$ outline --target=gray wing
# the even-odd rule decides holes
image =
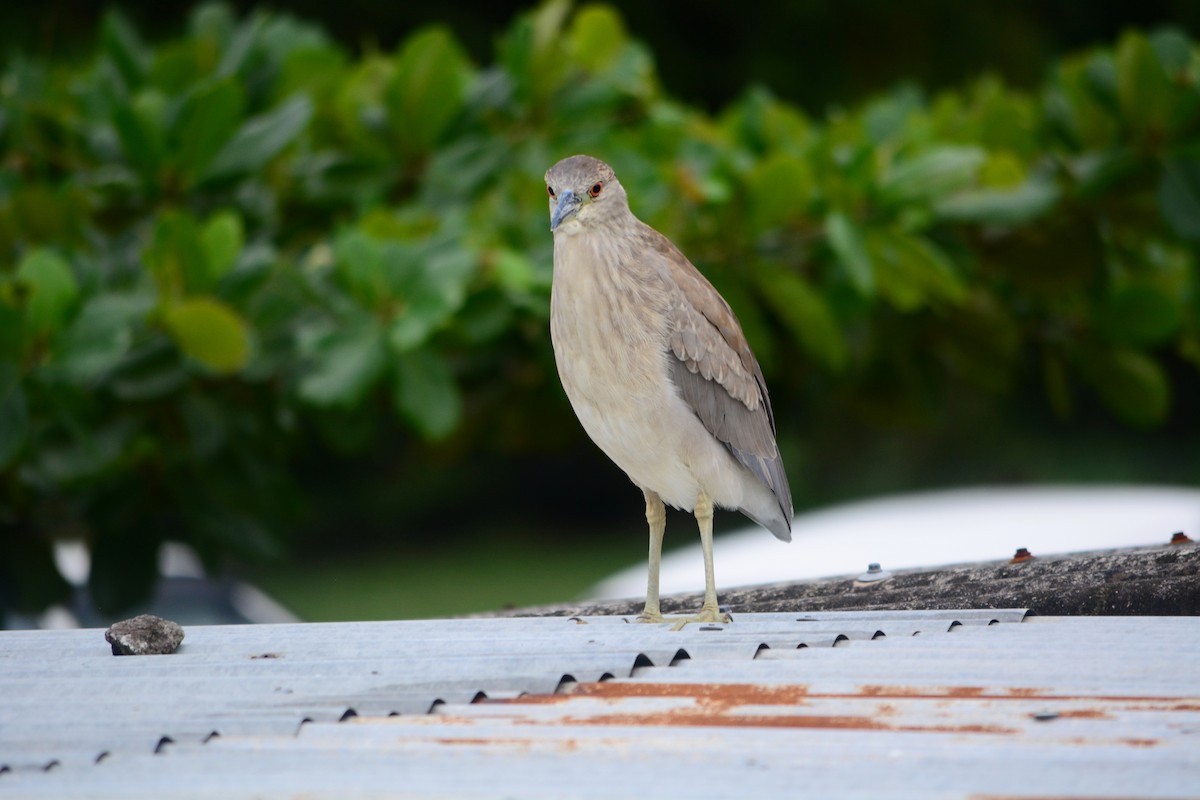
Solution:
[[[655,232],[657,249],[668,266],[671,279],[681,291],[674,294],[670,313],[674,324],[670,344],[671,375],[685,402],[692,408],[707,430],[726,446],[730,453],[772,491],[789,526],[793,511],[791,493],[776,442],[776,429],[768,393],[761,370],[730,307],[715,289],[670,241]],[[785,539],[787,531],[772,531]]]

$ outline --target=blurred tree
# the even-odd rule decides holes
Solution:
[[[144,596],[153,578],[155,545],[168,538],[191,542],[211,566],[277,554],[283,530],[314,530],[338,547],[385,532],[416,537],[421,510],[459,508],[466,486],[510,498],[529,480],[511,469],[515,456],[560,448],[583,439],[558,390],[546,334],[551,247],[540,175],[558,156],[589,151],[617,166],[638,214],[678,241],[736,308],[771,381],[800,507],[851,492],[978,479],[1124,475],[1177,480],[1200,479],[1196,408],[1200,358],[1200,53],[1181,29],[1127,30],[1115,43],[1062,58],[1035,92],[1014,89],[994,74],[936,93],[907,84],[817,118],[755,85],[711,115],[664,92],[650,53],[611,6],[549,2],[513,21],[484,63],[444,25],[425,26],[391,47],[350,54],[319,27],[285,15],[197,6],[178,35],[152,46],[122,13],[105,14],[88,58],[12,58],[0,84],[0,600],[8,607],[42,607],[63,592],[47,549],[54,537],[84,536],[94,553],[90,589],[103,608],[120,609]],[[1072,437],[1127,462],[1065,467],[1058,453]],[[534,499],[573,504],[586,481],[559,471]]]

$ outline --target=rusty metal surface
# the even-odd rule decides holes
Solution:
[[[20,767],[0,776],[0,797],[609,797],[643,795],[706,797],[1097,797],[1192,798],[1200,796],[1200,618],[1021,618],[1021,612],[912,612],[904,614],[743,615],[731,626],[693,627],[680,634],[612,619],[488,620],[334,626],[216,629],[190,639],[194,662],[163,656],[142,668],[164,709],[186,709],[204,722],[188,729],[206,733],[160,744],[143,718],[127,742],[95,763],[62,762],[50,771]],[[38,647],[0,635],[0,757],[50,744],[56,731],[41,727],[41,746],[11,735],[21,716],[84,704],[83,697],[117,674],[87,669],[89,643],[69,637],[54,640],[68,663],[26,683],[58,682],[61,702],[32,690],[24,701],[13,695],[13,665]],[[416,696],[413,686],[442,701],[415,713],[383,717],[394,698]],[[253,671],[261,667],[294,694],[275,703],[258,696]],[[135,716],[109,702],[111,734]],[[52,712],[64,742],[73,735],[65,713]],[[313,708],[328,712],[301,726],[294,717]],[[170,693],[200,691],[202,702],[190,704]],[[536,673],[535,688],[522,690],[514,678]],[[374,685],[354,665],[380,672]],[[350,702],[360,714],[338,721]],[[101,721],[93,719],[89,737],[103,733]],[[612,667],[597,653],[612,653]]]

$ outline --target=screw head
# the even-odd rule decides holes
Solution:
[[[879,562],[871,562],[868,566],[868,571],[856,577],[856,582],[861,583],[872,583],[884,581],[892,577],[892,573],[883,570]]]

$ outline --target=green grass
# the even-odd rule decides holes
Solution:
[[[518,536],[495,535],[470,543],[452,543],[447,549],[411,551],[398,550],[275,565],[252,572],[246,577],[303,619],[311,621],[334,621],[441,617],[523,606],[574,600],[598,580],[643,558],[644,532],[631,526],[631,531],[606,535],[577,535],[549,545]]]

